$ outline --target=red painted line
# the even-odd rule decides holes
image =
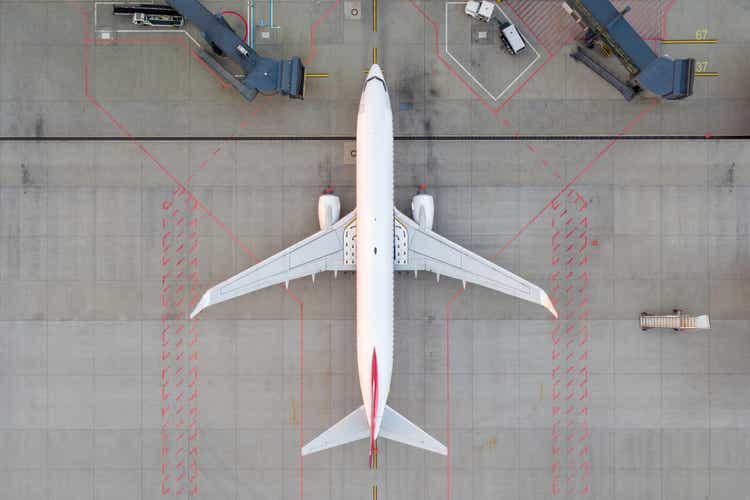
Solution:
[[[148,157],[180,190],[188,195],[202,211],[228,235],[246,254],[256,261],[258,260],[249,248],[240,241],[234,233],[230,230],[209,210],[207,206],[200,201],[187,187],[174,176],[171,171],[156,158],[144,145],[140,143],[130,131],[120,122],[93,96],[89,93],[89,62],[90,40],[88,33],[88,27],[90,23],[90,16],[88,11],[82,7],[80,7],[87,28],[84,37],[84,89],[86,98],[101,112],[106,116],[108,120],[126,136],[131,139],[132,143]]]
[[[247,255],[256,262],[259,260],[248,247],[241,242],[234,233],[230,230],[186,187],[187,183],[181,183],[147,148],[137,141],[125,126],[121,123],[94,97],[89,93],[89,62],[90,40],[88,33],[88,28],[90,21],[89,11],[80,6],[87,27],[84,40],[85,51],[84,58],[84,92],[88,100],[108,118],[110,122],[114,125],[125,135],[164,173],[176,184],[175,194],[187,195],[186,202],[193,201],[194,208],[199,208],[231,238],[243,251]],[[286,291],[300,306],[300,369],[302,374],[303,316],[303,302],[290,291]],[[302,375],[300,375],[300,447],[302,444]],[[300,498],[303,498],[302,458],[300,453]],[[127,40],[133,43],[157,43],[150,39],[141,40]],[[319,19],[318,24],[325,16],[331,13],[339,1],[332,7]],[[250,116],[254,117],[259,111],[257,107]],[[247,125],[247,119],[240,126],[240,130]],[[180,38],[179,42],[187,46],[185,41]],[[164,202],[168,204],[167,209],[172,206],[170,202]],[[194,57],[198,55],[191,50]],[[314,40],[314,30],[311,38]],[[188,182],[193,179],[190,175]],[[205,65],[203,61],[197,58]],[[204,163],[201,168],[205,167]]]
[[[557,199],[567,190],[578,182],[620,139],[624,135],[638,123],[656,104],[658,101],[654,97],[649,104],[625,127],[618,133],[616,138],[611,140],[591,161],[579,171],[573,179],[572,179],[526,223],[525,223],[513,237],[500,248],[493,258],[495,259],[506,249],[531,225],[536,222]]]
[[[524,16],[521,15],[510,3],[506,2],[505,5],[513,12],[514,16],[518,18],[524,26],[539,43],[547,54],[548,58],[550,55],[550,51],[546,44],[542,41],[544,40],[536,34],[535,30],[532,29],[530,23],[527,22]]]
[[[667,6],[666,6],[662,17],[661,36],[662,40],[667,38],[667,17],[669,13],[674,6],[678,0],[671,0]]]
[[[316,54],[315,47],[315,35],[317,30],[319,26],[327,16],[328,16],[341,4],[341,0],[336,0],[336,2],[332,5],[320,16],[315,20],[311,26],[310,31],[310,53],[305,61],[305,65],[309,65],[314,58]]]
[[[241,20],[243,24],[245,29],[245,33],[243,39],[244,43],[248,41],[249,31],[249,27],[247,19],[243,15],[236,11],[232,10],[224,10],[220,12],[223,15],[232,15],[237,17]]]
[[[191,48],[192,49],[188,49],[192,57],[207,70],[222,87],[226,89],[231,87],[231,84],[224,79],[215,69],[210,66],[201,58],[197,52]]]
[[[184,47],[196,61],[200,63],[218,82],[222,87],[227,88],[232,86],[227,82],[212,68],[203,60],[193,48],[189,46],[184,37],[156,37],[144,38],[130,37],[128,38],[120,38],[116,40],[95,40],[96,45],[140,44],[160,44],[173,43],[178,44]]]

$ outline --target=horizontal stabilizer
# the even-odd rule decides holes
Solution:
[[[447,455],[447,450],[445,446],[427,433],[394,410],[386,405],[385,408],[379,435],[380,437],[443,455]]]
[[[301,451],[301,455],[306,455],[367,438],[371,435],[364,406],[361,406],[348,415],[303,447]]]

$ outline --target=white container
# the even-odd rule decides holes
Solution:
[[[494,10],[494,3],[490,1],[484,0],[480,2],[475,0],[471,0],[466,3],[465,9],[465,13],[473,18],[488,22],[492,17]]]

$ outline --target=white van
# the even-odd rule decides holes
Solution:
[[[478,1],[474,0],[471,0],[466,3],[465,9],[465,13],[471,17],[482,21],[489,22],[492,17],[494,10],[494,3],[487,0]]]
[[[499,29],[501,38],[507,50],[513,55],[517,54],[526,48],[526,45],[524,40],[513,24],[507,22],[505,23],[499,23]]]

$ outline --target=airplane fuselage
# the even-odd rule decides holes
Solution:
[[[361,391],[371,433],[371,451],[379,431],[390,387],[393,365],[393,327],[394,287],[393,240],[394,236],[393,199],[393,136],[391,107],[386,85],[379,67],[373,66],[369,73],[361,98],[357,122],[357,148],[356,187],[357,209],[356,262],[356,326],[358,371]]]
[[[214,286],[205,292],[191,313],[191,319],[206,307],[274,285],[283,284],[288,287],[289,281],[325,271],[356,271],[356,334],[358,373],[363,404],[303,446],[299,452],[303,456],[370,437],[370,466],[374,465],[377,437],[447,456],[448,448],[387,404],[392,378],[394,355],[394,268],[416,272],[425,271],[478,285],[544,306],[557,318],[554,305],[544,290],[432,231],[434,204],[431,196],[420,192],[412,198],[413,220],[394,208],[393,123],[388,90],[380,68],[375,64],[369,70],[362,92],[357,120],[356,208],[340,219],[340,200],[327,190],[318,200],[319,231]]]

